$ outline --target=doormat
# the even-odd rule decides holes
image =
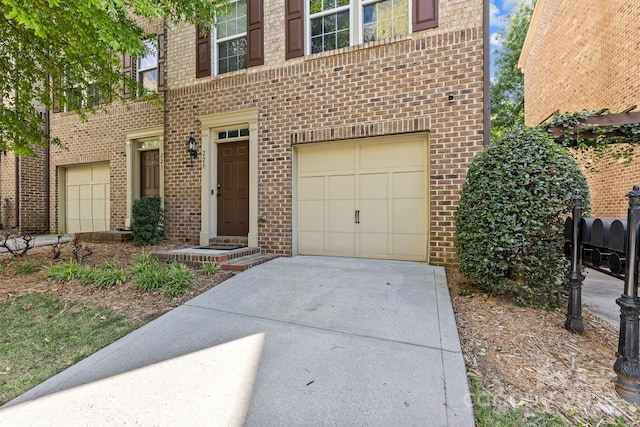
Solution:
[[[210,245],[208,246],[203,246],[197,247],[194,249],[213,250],[233,250],[242,248],[246,247],[241,245],[227,246]]]

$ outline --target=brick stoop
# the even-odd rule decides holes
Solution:
[[[253,248],[247,247],[243,248],[216,253],[209,253],[205,250],[200,250],[195,248],[184,250],[154,251],[153,253],[159,260],[167,262],[175,261],[194,266],[198,266],[204,263],[210,263],[217,262],[220,266],[222,270],[237,271],[242,271],[268,261],[277,257],[277,255],[266,253],[259,248]]]
[[[221,269],[224,270],[240,272],[248,269],[276,258],[279,256],[277,255],[264,252],[259,253],[245,256],[239,258],[231,259],[221,263]]]

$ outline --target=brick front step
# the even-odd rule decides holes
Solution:
[[[74,237],[78,239],[79,242],[85,243],[92,242],[90,243],[119,242],[123,242],[132,240],[132,235],[131,231],[119,230],[112,230],[110,231],[87,232],[75,233]]]
[[[240,272],[248,269],[276,258],[279,256],[267,253],[259,253],[257,254],[247,255],[242,257],[229,260],[221,263],[221,269],[224,270]]]
[[[152,253],[160,260],[167,262],[177,261],[186,264],[194,266],[198,266],[204,263],[219,263],[222,270],[238,271],[242,271],[275,258],[278,256],[262,252],[260,248],[251,248],[247,247],[238,249],[226,251],[217,251],[205,250],[194,248],[164,251],[156,251]]]

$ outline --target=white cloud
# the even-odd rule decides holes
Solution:
[[[502,40],[500,37],[499,33],[495,32],[490,35],[490,45],[494,47],[498,48],[502,47]]]
[[[505,15],[501,14],[501,12],[497,5],[492,1],[489,6],[490,10],[490,26],[501,26],[505,23],[504,22]]]

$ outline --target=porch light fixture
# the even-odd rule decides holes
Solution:
[[[187,143],[187,147],[191,161],[191,165],[193,165],[193,160],[198,157],[196,141],[194,137],[192,132]]]

